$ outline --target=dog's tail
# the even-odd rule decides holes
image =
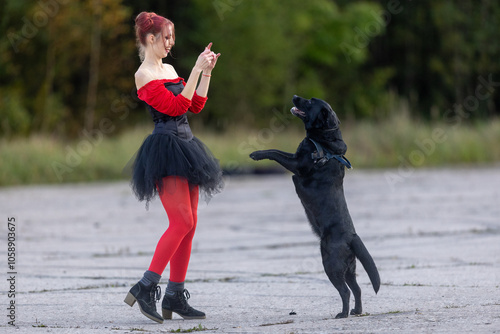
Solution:
[[[360,261],[366,271],[367,272],[373,287],[376,293],[378,292],[380,285],[380,279],[378,271],[374,262],[371,256],[358,235],[355,235],[352,241],[351,245],[355,255]]]

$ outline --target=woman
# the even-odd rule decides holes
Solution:
[[[138,91],[138,97],[146,103],[155,124],[154,132],[147,137],[138,152],[133,166],[132,187],[138,199],[147,203],[158,194],[168,216],[169,224],[168,228],[159,241],[148,269],[141,280],[131,288],[124,301],[131,306],[137,301],[141,312],[149,318],[160,323],[165,319],[172,319],[172,311],[187,319],[204,319],[206,314],[191,307],[187,302],[190,294],[184,288],[184,282],[190,257],[192,240],[196,229],[199,190],[209,198],[222,189],[222,174],[217,161],[206,147],[191,133],[186,114],[188,110],[194,113],[199,113],[205,105],[212,71],[220,55],[211,51],[211,42],[199,56],[186,83],[178,76],[173,66],[163,63],[162,59],[167,57],[175,43],[174,26],[171,21],[154,13],[142,12],[136,17],[135,24],[137,42],[142,63],[135,75],[135,81]],[[160,299],[161,290],[158,285],[163,271],[170,261],[170,277],[162,303],[162,317],[156,312],[156,301]],[[201,73],[201,80],[196,87]]]

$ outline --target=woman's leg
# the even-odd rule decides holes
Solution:
[[[160,239],[158,243],[150,265],[149,270],[160,275],[162,274],[169,261],[170,261],[187,235],[191,233],[196,223],[192,213],[191,200],[189,185],[185,179],[173,176],[170,176],[163,179],[163,186],[159,196],[167,214],[169,219],[169,227]]]
[[[197,213],[199,194],[199,186],[191,186],[190,193],[190,210],[192,217],[193,225],[191,230],[187,233],[174,254],[170,261],[170,281],[179,283],[184,282],[186,275],[189,263],[191,252],[192,245],[192,241],[194,236],[197,224]]]
[[[191,195],[189,185],[185,179],[174,177],[168,177],[163,179],[163,186],[160,194],[160,198],[169,218],[169,227],[159,240],[148,271],[144,275],[142,279],[135,285],[131,289],[124,301],[131,306],[138,302],[141,312],[149,318],[157,322],[162,323],[164,319],[156,312],[156,302],[160,297],[160,291],[157,285],[166,266],[184,239],[186,235],[190,233],[195,225],[195,219],[192,213],[191,206]],[[187,314],[189,316],[194,313],[190,310]]]
[[[192,217],[194,224],[191,230],[184,238],[170,261],[170,279],[162,303],[162,312],[164,319],[172,319],[172,312],[177,313],[185,319],[206,319],[205,313],[195,309],[188,304],[187,300],[190,296],[186,289],[184,291],[184,282],[190,258],[192,242],[196,227],[197,217],[198,196],[199,190],[197,186],[191,188],[190,192]]]

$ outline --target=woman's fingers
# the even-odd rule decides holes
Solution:
[[[222,53],[219,53],[215,55],[211,65],[213,67],[211,68],[215,67],[215,65],[218,59],[221,54]]]
[[[205,69],[213,69],[216,63],[218,58],[221,54],[220,53],[216,54],[215,52],[211,51],[211,48],[213,44],[211,41],[206,47],[204,51],[200,54],[200,59],[202,63],[200,65]]]

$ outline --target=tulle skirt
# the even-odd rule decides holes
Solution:
[[[221,191],[224,185],[221,169],[217,160],[206,146],[196,136],[188,140],[180,138],[172,134],[160,134],[150,134],[144,141],[136,155],[132,168],[132,177],[131,184],[136,197],[147,204],[162,190],[164,177],[171,176],[178,176],[186,179],[191,186],[199,186],[201,197],[208,201],[212,196]]]

